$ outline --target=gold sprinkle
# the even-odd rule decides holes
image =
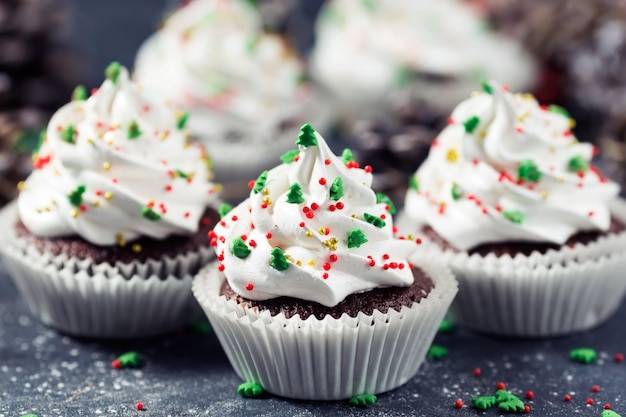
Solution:
[[[184,144],[184,148],[187,149],[191,147],[191,143],[188,141],[187,140]]]
[[[550,153],[556,153],[556,148],[554,147],[550,147],[549,150]]]
[[[40,209],[36,209],[36,212],[39,214],[43,213],[42,212],[42,210]]]
[[[17,188],[19,191],[23,191],[25,188],[25,181],[19,181],[17,184]]]
[[[308,263],[308,265],[312,267],[313,266],[315,265],[315,261],[313,260],[309,260]]]
[[[54,199],[52,199],[51,202],[51,204],[56,205],[57,203],[58,202]]]
[[[534,95],[533,95],[529,93],[524,93],[522,96],[523,99],[528,100],[535,100],[535,99]]]
[[[452,163],[457,161],[458,157],[458,153],[456,150],[452,149],[451,149],[447,151],[446,157],[447,161],[452,162]]]
[[[576,121],[574,119],[570,118],[569,121],[569,125],[570,129],[573,129],[576,125]]]
[[[330,247],[331,245],[330,240],[325,240],[322,242],[325,247]]]
[[[169,132],[165,131],[166,132],[163,132],[159,135],[161,140],[163,141],[167,139],[169,135]]]
[[[267,204],[267,205],[271,205],[272,204],[272,200],[268,197],[266,197],[261,201],[263,202]]]
[[[326,229],[325,227],[321,227],[318,229],[318,233],[321,235],[325,235],[326,233]]]
[[[355,219],[358,219],[359,218],[357,214],[352,214],[351,217]]]
[[[91,138],[87,138],[86,141],[89,144],[94,145],[94,140]]]
[[[137,253],[141,252],[142,248],[143,247],[139,244],[133,244],[131,247],[132,252]]]
[[[98,200],[94,200],[92,203],[93,206],[98,207],[100,205],[100,201]]]
[[[414,236],[410,234],[406,236],[406,239],[409,240],[413,240],[414,238]]]
[[[305,233],[305,236],[309,238],[313,236],[313,233],[311,231],[307,230]]]
[[[528,112],[524,114],[519,116],[517,119],[519,122],[523,122],[529,117],[530,113]]]
[[[113,196],[114,195],[110,192],[108,191],[104,193],[104,195],[105,199],[110,200]]]
[[[208,172],[207,177],[206,176],[207,181],[212,181],[214,178],[214,173],[212,172]]]
[[[330,250],[332,251],[336,251],[337,249],[337,245],[335,244],[331,244],[330,246]]]
[[[71,214],[73,218],[77,218],[79,213],[77,209],[72,209]]]
[[[50,212],[51,211],[50,207],[46,206],[45,208],[44,206],[44,210],[47,212]]]
[[[60,176],[61,174],[59,170],[57,169],[55,169],[54,172],[55,175]]]
[[[302,262],[299,260],[298,260],[295,262],[297,266],[302,266]]]
[[[102,168],[106,171],[109,171],[111,167],[111,163],[109,162],[105,162],[102,164]]]
[[[330,239],[330,243],[336,245],[338,243],[338,239],[334,237]]]
[[[291,262],[293,259],[289,254],[285,254],[285,258],[289,261]]]
[[[220,183],[216,183],[215,185],[214,183],[214,190],[219,193],[220,192],[222,191],[223,187],[224,186]]]
[[[565,179],[562,177],[558,177],[556,180],[558,181],[556,182],[563,183],[565,182]]]
[[[486,130],[481,130],[483,131],[480,131],[479,136],[482,140],[483,139],[487,136],[487,132]]]
[[[185,139],[189,140],[192,139],[193,136],[192,135],[190,132],[186,132],[188,133],[185,133]]]
[[[98,139],[102,139],[104,135],[104,133],[100,132],[98,132],[96,136],[97,136]]]
[[[548,195],[548,192],[544,190],[543,189],[540,193],[540,194],[543,199],[547,199]]]
[[[270,194],[270,190],[266,188],[265,187],[262,191],[262,195],[266,196]]]
[[[117,233],[115,237],[116,239],[117,244],[122,247],[126,246],[126,242],[123,234],[121,233]]]
[[[478,91],[474,91],[471,93],[471,97],[474,98],[478,97],[482,94]]]

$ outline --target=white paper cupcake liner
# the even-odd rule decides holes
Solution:
[[[15,204],[11,204],[0,212],[0,226],[5,233],[0,240],[0,250],[4,257],[5,263],[19,291],[26,301],[33,314],[46,324],[74,336],[101,338],[122,338],[145,337],[165,333],[199,318],[202,313],[191,292],[192,275],[200,264],[205,264],[214,257],[210,248],[204,249],[193,255],[182,255],[173,259],[152,262],[125,264],[93,264],[87,260],[42,254],[15,237],[14,226],[16,219]]]
[[[328,400],[347,399],[365,393],[378,394],[398,387],[415,375],[457,290],[457,284],[448,268],[428,262],[415,261],[434,281],[435,287],[427,297],[411,307],[403,307],[400,312],[391,309],[385,314],[376,311],[370,316],[360,314],[354,318],[345,315],[338,319],[327,316],[321,321],[312,316],[303,321],[297,316],[286,319],[283,314],[271,316],[269,312],[246,308],[218,294],[224,279],[217,271],[215,263],[204,268],[194,280],[193,291],[209,319],[236,373],[245,381],[258,383],[271,394],[297,399]]]
[[[485,256],[475,254],[443,252],[434,244],[426,243],[422,249],[423,254],[450,266],[459,283],[459,292],[452,307],[452,313],[461,324],[482,332],[515,337],[543,337],[563,335],[587,330],[603,323],[617,310],[626,291],[626,231],[619,234],[600,238],[590,244],[551,250],[544,254],[536,252],[528,256],[522,255],[497,257],[492,254]],[[611,205],[612,213],[622,221],[626,221],[626,204],[620,200]],[[410,230],[404,222],[404,231]]]

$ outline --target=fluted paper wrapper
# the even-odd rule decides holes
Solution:
[[[192,275],[198,267],[210,261],[214,256],[210,248],[202,249],[197,253],[181,255],[175,258],[125,264],[94,264],[90,261],[59,255],[43,254],[15,236],[14,227],[17,217],[15,204],[11,204],[0,212],[0,226],[4,232],[0,242],[0,248],[6,265],[19,291],[26,301],[33,314],[46,324],[74,336],[101,338],[124,338],[145,337],[165,333],[201,317],[202,313],[191,292]]]
[[[377,394],[393,389],[403,384],[415,375],[457,290],[457,285],[450,271],[445,267],[416,260],[416,264],[425,270],[436,286],[424,299],[410,307],[403,307],[400,312],[390,309],[386,314],[376,311],[370,316],[361,313],[355,318],[344,315],[338,320],[327,315],[322,321],[312,316],[303,321],[297,316],[286,319],[283,314],[271,316],[268,311],[247,308],[218,294],[224,279],[214,263],[203,269],[195,279],[193,286],[194,294],[207,315],[236,373],[245,381],[258,383],[267,391],[273,394],[290,398],[317,400],[332,400],[347,399],[364,393]]]
[[[558,250],[550,250],[544,254],[535,252],[528,256],[522,255],[497,257],[493,255],[482,256],[475,254],[443,252],[433,244],[423,247],[425,254],[450,266],[459,283],[459,293],[452,307],[452,313],[460,323],[475,330],[500,335],[519,337],[543,337],[563,335],[587,330],[603,323],[618,309],[626,290],[626,231],[616,235],[605,236],[585,245],[565,246]],[[612,214],[626,223],[626,203],[620,200],[611,205]],[[404,232],[410,230],[404,222]]]

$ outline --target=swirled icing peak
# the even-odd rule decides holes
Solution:
[[[161,102],[152,100],[140,91],[129,79],[127,70],[114,62],[107,69],[105,83],[86,100],[83,94],[75,94],[76,99],[59,109],[51,118],[41,145],[33,157],[34,170],[25,182],[18,199],[19,217],[33,234],[45,237],[77,235],[96,245],[111,245],[128,241],[144,236],[160,239],[173,234],[191,234],[197,230],[199,220],[208,205],[216,200],[216,185],[211,182],[210,160],[203,147],[189,142],[185,126],[187,115],[170,109]]]
[[[572,132],[573,122],[565,110],[557,106],[542,106],[529,94],[512,94],[494,81],[483,85],[484,92],[476,94],[459,104],[452,114],[448,125],[433,142],[428,158],[411,179],[405,202],[406,215],[419,225],[429,225],[440,235],[462,251],[484,243],[511,241],[534,241],[561,244],[578,231],[608,229],[611,215],[608,204],[619,193],[619,186],[603,176],[591,162],[595,149],[591,144],[579,142]]]
[[[283,164],[262,174],[251,184],[252,188],[249,198],[224,216],[214,230],[213,239],[222,271],[235,291],[249,299],[260,300],[289,296],[317,302],[326,306],[334,306],[348,295],[380,287],[411,285],[414,277],[406,258],[416,249],[415,243],[394,239],[391,212],[393,208],[385,196],[374,193],[370,187],[372,177],[370,168],[360,169],[348,150],[340,158],[333,154],[324,140],[310,125],[303,125],[298,141],[298,149],[283,155]]]

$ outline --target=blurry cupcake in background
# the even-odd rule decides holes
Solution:
[[[303,121],[302,116],[306,113],[323,128],[324,120],[328,115],[328,106],[319,106],[310,85],[306,80],[304,64],[294,51],[279,34],[266,32],[258,9],[248,0],[194,0],[181,7],[166,20],[162,28],[144,43],[137,55],[133,78],[146,90],[161,95],[177,108],[190,112],[188,126],[195,138],[210,146],[214,155],[218,156],[215,166],[216,179],[227,184],[225,198],[237,200],[248,192],[246,185],[258,172],[275,164],[281,154],[291,145],[293,136]]]
[[[469,94],[478,79],[496,77],[515,89],[527,88],[533,83],[534,65],[532,60],[517,43],[496,37],[489,29],[485,19],[475,9],[458,0],[429,1],[425,0],[406,1],[400,0],[334,0],[327,3],[322,10],[316,26],[316,41],[311,57],[312,76],[329,89],[342,101],[350,117],[379,117],[389,111],[389,102],[400,100],[421,99],[438,106],[447,114],[458,101]]]
[[[459,295],[453,309],[465,326],[489,333],[514,336],[552,336],[586,330],[607,320],[620,304],[626,288],[623,272],[626,267],[626,204],[616,198],[620,187],[601,173],[590,161],[596,150],[592,144],[578,142],[571,130],[573,123],[565,110],[557,106],[540,106],[532,95],[512,94],[495,82],[484,83],[484,91],[460,103],[452,114],[448,125],[435,139],[427,159],[410,179],[399,227],[403,234],[424,234],[433,244],[433,255],[450,264],[459,281]]]
[[[21,186],[17,203],[8,205],[0,214],[3,231],[0,248],[15,283],[35,316],[45,323],[71,335],[114,338],[147,336],[167,332],[193,319],[199,310],[190,292],[192,276],[199,267],[213,258],[207,234],[219,218],[217,211],[219,187],[211,181],[210,161],[204,147],[190,142],[185,117],[142,93],[129,79],[128,70],[113,62],[106,70],[107,79],[88,99],[83,88],[77,88],[73,101],[60,108],[51,119],[42,142],[33,155],[33,172]]]

